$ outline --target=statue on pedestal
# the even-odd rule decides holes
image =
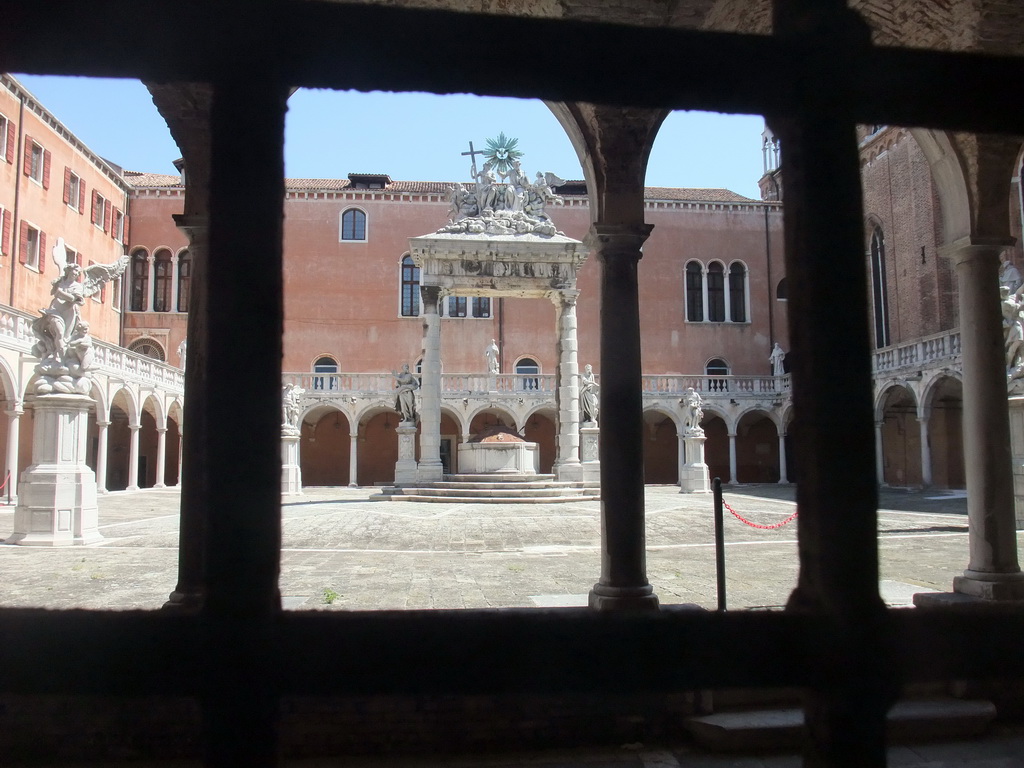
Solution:
[[[420,386],[416,376],[410,373],[408,364],[403,364],[401,372],[391,371],[396,378],[395,411],[401,414],[402,424],[415,424],[417,417],[415,391]]]
[[[1000,254],[1000,262],[998,276],[1000,287],[1004,286],[1008,288],[1010,293],[1012,294],[1018,291],[1022,284],[1022,280],[1020,272],[1010,259],[1009,254],[1005,251]]]
[[[598,419],[599,407],[599,388],[591,364],[586,364],[583,374],[579,374],[579,398],[581,409],[582,421],[596,423]]]
[[[770,354],[769,361],[772,366],[772,376],[781,376],[785,374],[784,363],[785,353],[777,342],[776,342]]]
[[[49,307],[40,310],[40,316],[33,321],[31,327],[36,339],[31,352],[40,359],[35,371],[39,376],[35,384],[35,393],[40,395],[53,393],[89,395],[92,385],[89,372],[93,365],[94,353],[88,324],[81,319],[80,310],[85,298],[98,292],[103,284],[117,278],[124,272],[130,257],[126,255],[109,265],[92,265],[84,269],[76,263],[67,261],[67,252],[64,239],[59,236],[52,250],[53,261],[62,272],[51,284],[52,299]],[[78,281],[84,271],[84,282]]]
[[[283,418],[282,425],[283,430],[295,433],[299,433],[299,423],[301,411],[300,407],[299,398],[305,391],[305,390],[291,383],[283,385],[282,394],[282,414]]]
[[[683,434],[687,437],[704,437],[704,432],[700,425],[703,418],[702,399],[700,395],[693,387],[688,387],[686,392],[680,403],[684,408],[683,418],[684,426]]]
[[[492,339],[489,346],[485,350],[485,356],[488,373],[492,376],[496,376],[499,372],[499,349],[494,339]]]

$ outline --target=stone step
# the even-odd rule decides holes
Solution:
[[[600,495],[558,496],[528,497],[524,496],[497,496],[491,497],[481,496],[477,497],[455,496],[433,496],[407,492],[399,494],[383,494],[372,498],[372,500],[464,504],[468,503],[491,504],[557,504],[580,501],[595,501],[600,500]]]
[[[480,473],[478,474],[448,474],[443,477],[443,482],[464,483],[495,482],[508,483],[521,483],[542,482],[546,483],[555,482],[555,474],[529,474],[507,473]]]
[[[447,482],[443,481],[417,487],[443,489],[463,489],[471,491],[497,489],[506,489],[514,492],[548,488],[557,489],[567,488],[578,489],[585,487],[581,483],[558,482],[505,483],[501,482]]]
[[[742,752],[761,750],[794,749],[800,747],[804,720],[803,710],[799,708],[775,708],[769,709],[726,712],[688,718],[685,726],[700,746],[717,751]],[[996,715],[995,705],[988,701],[938,698],[934,699],[902,701],[893,706],[888,715],[888,740],[893,743],[909,743],[932,740],[955,740],[977,736],[985,731]]]
[[[491,488],[481,487],[477,488],[443,487],[430,486],[403,489],[403,494],[410,491],[421,495],[432,496],[446,496],[458,498],[487,498],[499,496],[519,496],[525,498],[558,497],[569,495],[579,495],[583,494],[583,489],[572,487],[554,487],[502,488]]]

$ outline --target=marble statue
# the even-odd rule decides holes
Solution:
[[[684,436],[703,436],[704,432],[700,425],[703,418],[702,399],[700,395],[693,387],[688,387],[680,403],[684,406],[683,420],[684,422]]]
[[[579,398],[583,422],[597,422],[599,410],[599,388],[591,365],[587,364],[584,369],[584,373],[579,375]]]
[[[396,388],[394,409],[401,415],[402,424],[407,423],[415,424],[417,417],[415,390],[419,388],[419,383],[415,375],[410,373],[408,364],[404,364],[401,372],[392,371],[396,381]]]
[[[769,360],[772,367],[772,376],[781,376],[785,374],[784,363],[785,353],[776,341],[770,355]]]
[[[299,398],[305,391],[304,389],[299,387],[291,383],[283,385],[282,392],[282,417],[283,415],[282,427],[295,432],[299,432],[299,423],[301,412]]]
[[[179,345],[177,350],[180,360],[180,368],[185,371],[186,365],[187,343],[187,339],[183,339]]]
[[[36,340],[31,353],[40,359],[36,369],[35,394],[55,393],[88,395],[91,391],[92,384],[89,374],[95,356],[88,324],[81,319],[80,309],[86,297],[97,293],[102,285],[121,276],[130,258],[126,255],[109,265],[92,265],[84,269],[74,262],[68,262],[64,239],[59,236],[50,254],[62,274],[51,282],[51,302],[32,323],[31,327]],[[78,281],[84,272],[84,282]]]
[[[552,192],[552,185],[565,182],[553,174],[536,173],[536,181],[531,182],[518,159],[522,153],[514,149],[517,140],[505,138],[503,133],[497,141],[487,140],[491,148],[487,151],[476,151],[470,142],[470,151],[462,154],[471,156],[470,176],[473,180],[472,189],[461,183],[448,188],[448,223],[438,230],[438,234],[534,235],[549,237],[560,234],[551,222],[546,210],[546,205],[563,203],[563,199]],[[489,158],[478,171],[475,157],[479,153]]]
[[[494,339],[492,339],[489,346],[485,350],[485,355],[488,374],[494,376],[499,373],[499,349]]]
[[[1000,256],[1000,261],[998,277],[1000,286],[1006,286],[1011,294],[1016,293],[1021,286],[1023,281],[1020,273],[1016,266],[1010,260],[1009,254],[1004,251]]]

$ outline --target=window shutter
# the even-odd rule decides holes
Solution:
[[[44,149],[43,156],[43,174],[42,185],[44,189],[49,189],[51,158],[51,152]]]
[[[111,230],[112,208],[110,201],[104,201],[103,224],[103,230],[106,234]]]
[[[78,211],[80,215],[84,215],[85,201],[85,185],[84,181],[80,180],[79,189],[79,200]]]
[[[40,230],[39,233],[39,250],[38,269],[41,275],[45,272],[47,250],[46,249],[46,236],[44,232]]]
[[[98,193],[94,190],[92,194],[91,203],[91,223],[96,224],[98,220],[97,217]]]
[[[32,147],[33,143],[30,136],[26,135],[25,138],[23,165],[23,171],[25,176],[31,176],[32,152]]]
[[[28,224],[22,220],[19,235],[19,262],[24,265],[27,261],[28,237]]]
[[[64,175],[63,202],[67,204],[71,203],[70,196],[71,191],[70,187],[71,177],[71,169],[66,166]]]
[[[0,225],[0,251],[5,255],[10,255],[11,219],[11,213],[7,210],[3,210],[3,216],[2,225]]]
[[[127,245],[129,241],[129,224],[130,220],[126,213],[123,220],[123,229],[122,242]]]
[[[111,221],[110,232],[111,237],[116,240],[116,222],[117,214],[120,213],[120,208],[114,207]]]
[[[6,161],[9,163],[13,163],[15,146],[15,125],[10,121],[8,121],[8,129],[5,153],[6,151]]]

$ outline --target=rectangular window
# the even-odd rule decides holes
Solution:
[[[491,307],[490,298],[484,297],[475,297],[472,301],[472,316],[475,318],[487,318],[491,317]]]
[[[43,237],[40,231],[30,226],[23,224],[24,228],[22,247],[21,262],[30,268],[38,270],[39,268]]]
[[[16,127],[7,117],[1,116],[3,123],[4,129],[3,143],[0,143],[0,158],[12,165],[15,161]]]
[[[10,163],[11,161],[8,157],[7,149],[8,141],[8,136],[12,134],[10,121],[4,116],[0,114],[0,159]]]
[[[722,322],[726,321],[725,308],[725,286],[724,271],[720,265],[712,265],[707,274],[708,296],[708,319],[712,322]]]
[[[120,209],[114,207],[111,229],[111,237],[119,242],[123,242],[124,236],[124,215]]]
[[[100,228],[105,232],[109,232],[111,226],[112,208],[111,202],[94,190],[92,198],[91,221],[94,225]]]
[[[111,305],[114,310],[120,312],[121,308],[122,282],[121,277],[116,277],[111,283],[111,291],[112,301]]]
[[[44,151],[41,146],[30,140],[29,152],[27,160],[29,165],[29,177],[41,184],[43,180],[44,160]]]
[[[703,274],[701,268],[698,264],[692,262],[686,266],[685,277],[686,303],[687,320],[691,322],[702,322],[704,318],[703,313]]]
[[[11,253],[11,212],[1,207],[0,208],[0,254],[8,257]]]
[[[80,194],[82,189],[82,185],[80,177],[69,169],[66,168],[63,201],[71,208],[77,211],[80,211]]]
[[[450,296],[448,303],[448,317],[467,317],[467,299],[463,297]]]

